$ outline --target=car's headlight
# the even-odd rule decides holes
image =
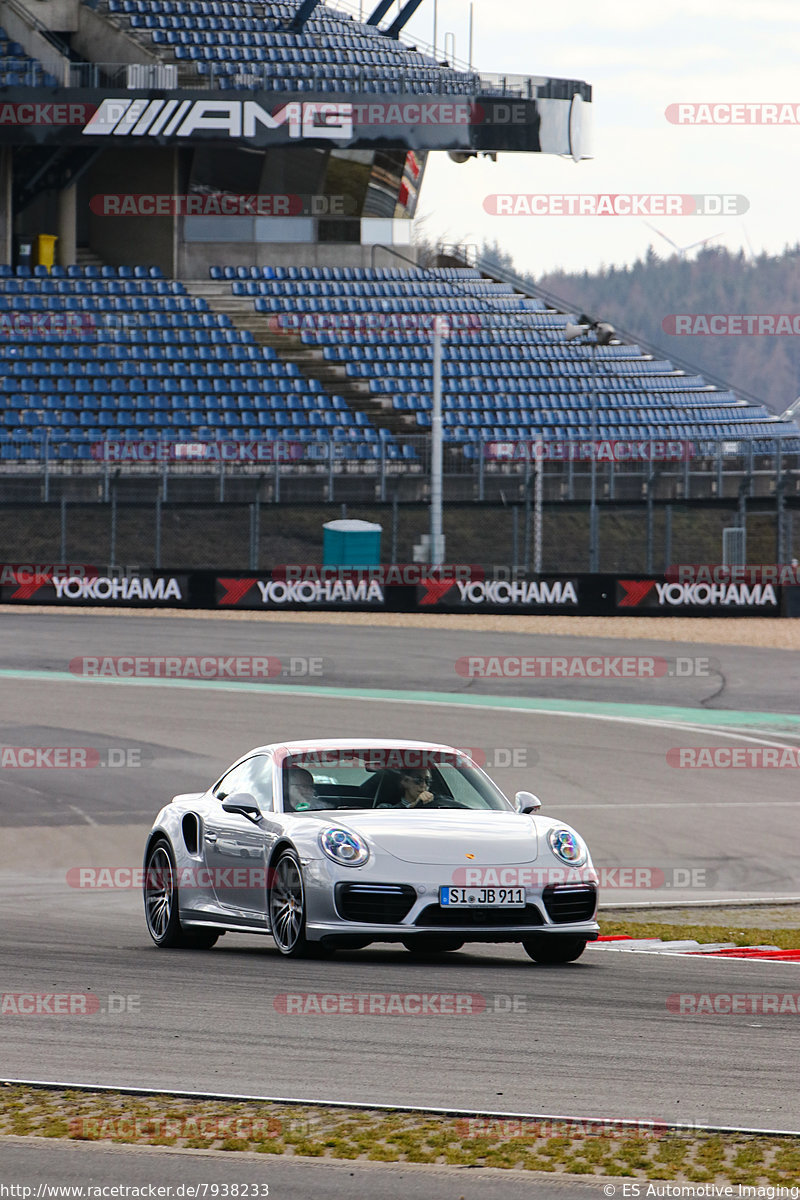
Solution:
[[[564,828],[551,828],[548,833],[548,841],[553,854],[562,861],[573,866],[583,866],[589,857],[587,848],[581,839],[574,831]]]
[[[369,859],[369,850],[365,842],[356,834],[341,828],[330,828],[321,832],[319,839],[323,851],[330,859],[338,864],[355,867],[363,865]]]

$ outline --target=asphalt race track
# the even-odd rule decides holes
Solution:
[[[79,890],[66,883],[70,867],[140,865],[144,836],[157,809],[173,792],[204,789],[228,763],[253,745],[299,736],[418,736],[484,749],[490,761],[518,763],[490,770],[507,793],[528,786],[588,837],[598,867],[657,867],[661,887],[635,893],[635,900],[800,893],[800,846],[796,775],[790,770],[681,770],[667,765],[667,750],[681,746],[798,746],[798,729],[779,715],[797,712],[800,657],[781,652],[506,635],[154,618],[5,613],[0,616],[3,747],[85,746],[126,765],[85,770],[5,769],[0,776],[0,973],[4,992],[92,992],[102,1011],[88,1016],[1,1017],[1,1076],[309,1099],[800,1129],[797,1016],[678,1016],[666,1007],[674,993],[800,991],[797,965],[616,954],[591,946],[578,963],[558,968],[536,967],[519,947],[483,946],[422,965],[388,946],[337,955],[328,961],[286,962],[269,940],[226,935],[211,952],[158,952],[147,937],[137,890]],[[86,681],[69,672],[77,656],[133,654],[319,656],[323,678],[232,684]],[[461,654],[622,653],[711,657],[715,669],[703,677],[597,681],[467,680],[453,668]],[[480,1015],[453,1017],[284,1015],[275,1000],[288,992],[477,992],[486,1003]],[[397,695],[358,696],[363,687]]]

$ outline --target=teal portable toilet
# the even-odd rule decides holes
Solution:
[[[380,565],[381,540],[382,525],[354,519],[340,519],[326,523],[323,527],[323,567],[363,568]]]

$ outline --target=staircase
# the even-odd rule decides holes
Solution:
[[[230,282],[201,282],[185,282],[186,291],[191,295],[205,299],[212,311],[226,314],[237,329],[250,332],[258,345],[273,348],[284,362],[295,364],[306,377],[320,381],[328,394],[341,396],[353,412],[363,412],[375,429],[385,429],[393,434],[410,434],[422,432],[413,415],[394,411],[391,396],[374,395],[366,381],[348,377],[344,365],[325,361],[321,348],[303,345],[300,336],[271,330],[267,316],[255,312],[251,298],[232,296]]]
[[[75,254],[75,264],[83,269],[88,266],[101,267],[106,265],[103,259],[95,253],[87,248],[83,247],[77,247]]]

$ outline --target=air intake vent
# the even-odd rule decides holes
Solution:
[[[197,817],[193,814],[187,813],[183,818],[181,826],[184,843],[189,854],[196,855],[198,851],[199,842]]]
[[[534,927],[544,925],[544,920],[540,911],[535,905],[527,905],[523,908],[506,909],[498,907],[443,908],[437,904],[431,904],[424,909],[415,921],[415,926],[434,927],[477,927],[481,926],[494,927]]]
[[[552,922],[560,924],[593,920],[597,903],[597,887],[592,884],[569,885],[565,884],[554,884],[546,886],[543,892],[543,900],[548,914]]]
[[[345,920],[367,923],[384,924],[398,924],[408,915],[417,897],[415,889],[409,885],[353,883],[338,883],[335,890],[336,907],[341,917]]]

